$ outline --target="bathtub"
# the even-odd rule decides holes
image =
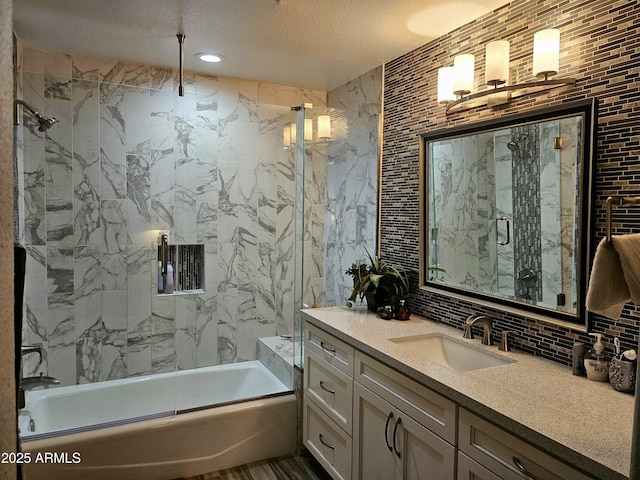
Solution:
[[[19,415],[22,451],[29,456],[24,467],[29,480],[83,479],[110,480],[115,478],[149,480],[171,479],[215,471],[237,465],[294,452],[296,445],[296,396],[257,360],[232,364],[113,381],[28,392],[25,407]]]

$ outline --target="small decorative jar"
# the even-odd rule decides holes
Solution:
[[[398,308],[395,317],[399,320],[408,320],[410,317],[411,312],[407,302],[405,299],[401,299],[398,304]]]
[[[378,315],[383,319],[388,320],[390,320],[394,318],[394,313],[395,313],[392,305],[386,305],[378,308],[377,311]]]

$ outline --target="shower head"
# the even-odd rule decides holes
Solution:
[[[47,117],[38,113],[35,109],[25,102],[21,100],[15,100],[15,114],[14,125],[20,125],[20,115],[19,106],[21,105],[34,115],[37,120],[39,124],[38,132],[44,132],[53,126],[53,125],[59,121],[54,117]]]
[[[519,137],[515,140],[509,141],[507,144],[507,148],[513,152],[517,152],[520,151],[521,147],[522,147],[521,142],[525,141],[528,137],[528,133],[524,132],[525,133],[520,133]]]
[[[58,120],[54,117],[49,118],[41,115],[36,112],[34,114],[39,123],[39,127],[38,129],[41,133],[47,130],[53,126],[54,124],[58,122]]]

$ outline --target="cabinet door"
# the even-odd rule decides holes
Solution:
[[[400,412],[398,417],[394,423],[394,429],[393,446],[397,459],[402,465],[401,469],[403,473],[401,479],[406,480],[449,480],[455,478],[455,448],[445,441],[414,420]]]
[[[354,452],[353,463],[353,478],[359,480],[367,480],[378,479],[391,480],[396,478],[396,463],[392,443],[392,435],[396,417],[396,411],[390,404],[357,383],[354,383],[354,392],[353,443]]]
[[[455,448],[422,425],[409,417],[375,394],[356,382],[354,388],[355,405],[354,410],[354,478],[361,480],[381,479],[390,480],[450,480],[455,478]]]

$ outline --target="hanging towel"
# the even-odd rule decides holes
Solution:
[[[611,236],[611,243],[602,239],[596,251],[586,299],[586,305],[588,310],[605,316],[612,319],[618,319],[625,304],[631,302],[637,305],[640,304],[640,234]]]

